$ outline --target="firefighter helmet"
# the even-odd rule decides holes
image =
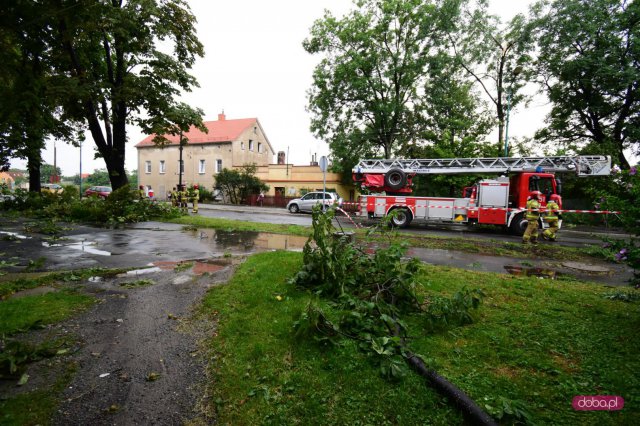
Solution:
[[[139,189],[143,190],[141,189],[144,189],[144,187],[145,186],[141,185],[140,184]]]
[[[560,200],[560,196],[557,194],[552,194],[549,199],[551,200],[549,201],[553,201],[558,202]]]
[[[193,187],[195,189],[199,189],[199,188],[198,184],[194,184]]]
[[[540,198],[542,195],[540,191],[535,190],[535,191],[530,192],[530,198],[533,198],[540,199]]]

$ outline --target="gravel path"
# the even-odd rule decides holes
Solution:
[[[189,318],[209,287],[228,279],[234,267],[218,259],[218,264],[198,263],[187,271],[178,272],[169,264],[150,274],[121,277],[87,284],[88,291],[93,292],[99,301],[90,311],[62,325],[61,328],[78,335],[81,341],[81,348],[74,356],[78,369],[71,384],[66,389],[53,424],[60,425],[134,425],[138,424],[179,425],[189,420],[209,423],[212,419],[205,413],[196,411],[198,404],[205,394],[206,361],[198,344],[198,340],[213,332],[212,325],[202,321],[190,322]],[[122,284],[132,285],[150,279],[153,283],[141,287],[125,288]],[[209,274],[197,275],[203,269],[209,269]]]

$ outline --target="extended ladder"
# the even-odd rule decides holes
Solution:
[[[611,156],[583,156],[530,157],[466,158],[442,159],[381,159],[361,160],[353,169],[353,173],[360,173],[364,174],[373,173],[384,174],[391,170],[400,170],[407,174],[448,174],[471,173],[501,173],[530,171],[531,172],[575,172],[579,176],[602,176],[609,175],[611,170]]]

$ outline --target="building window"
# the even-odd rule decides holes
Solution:
[[[146,174],[150,174],[151,172],[151,161],[145,161],[145,172]]]
[[[182,161],[179,160],[178,163],[179,161],[179,172],[180,174],[184,174],[184,160]]]
[[[216,162],[216,173],[220,173],[222,170],[223,169],[222,164],[222,159],[217,159]]]
[[[162,174],[166,173],[165,161],[163,160],[162,159],[159,163],[159,173]]]
[[[205,172],[205,161],[206,160],[202,159],[200,160],[199,161],[199,174],[204,174]]]
[[[249,150],[252,151],[254,150],[254,142],[253,140],[249,140]]]
[[[259,142],[258,145],[258,153],[262,153],[262,143]]]
[[[245,149],[244,144],[244,143],[242,140],[240,145],[241,149],[242,150],[244,150]]]

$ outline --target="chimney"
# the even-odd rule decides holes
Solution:
[[[218,121],[225,121],[226,117],[224,113],[224,110],[222,113],[218,114]]]
[[[277,155],[277,164],[280,165],[284,165],[285,163],[285,159],[286,159],[284,151],[279,151]]]

